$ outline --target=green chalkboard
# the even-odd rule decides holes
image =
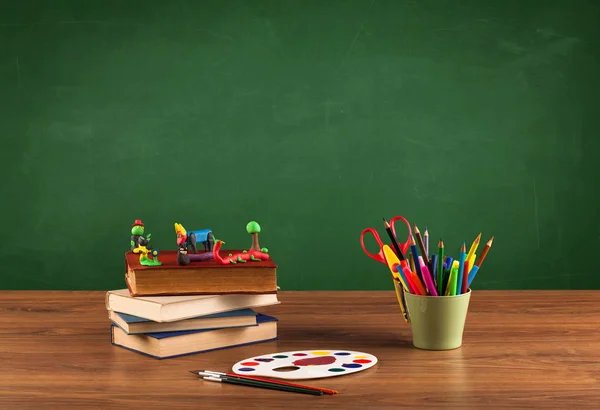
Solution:
[[[326,1],[318,0],[191,1],[39,0],[0,3],[0,273],[1,289],[111,289],[123,287],[123,253],[128,249],[132,222],[142,218],[156,248],[175,248],[174,221],[190,229],[210,228],[230,248],[250,247],[245,223],[256,219],[262,226],[260,240],[278,264],[281,289],[392,289],[389,270],[363,254],[358,237],[365,227],[376,227],[383,236],[382,218],[402,215],[430,232],[432,245],[443,237],[447,252],[456,255],[463,240],[469,244],[481,231],[483,242],[495,235],[494,243],[473,288],[599,288],[600,280],[594,260],[600,242],[598,217],[599,137],[600,9],[597,2],[578,0],[553,1],[403,0]]]

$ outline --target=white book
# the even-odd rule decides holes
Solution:
[[[235,294],[213,295],[169,296],[154,296],[132,297],[127,289],[107,291],[106,298],[106,309],[158,322],[172,322],[207,315],[242,309],[259,307],[280,304],[276,294]]]

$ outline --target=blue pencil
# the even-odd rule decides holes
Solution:
[[[398,272],[401,277],[403,281],[406,285],[408,287],[408,283],[406,278],[403,272],[401,265],[397,265],[396,267],[396,271]],[[410,288],[407,289],[409,289],[410,292]]]
[[[434,282],[437,286],[437,269],[438,265],[437,261],[438,259],[438,255],[436,254],[432,254],[431,257],[430,262],[431,260],[431,270]]]
[[[474,265],[470,270],[470,271],[468,275],[468,283],[467,288],[469,288],[479,268],[477,265]]]
[[[459,262],[459,267],[457,283],[457,291],[456,293],[457,295],[461,294],[463,279],[464,264],[466,257],[466,247],[464,241],[460,251]]]

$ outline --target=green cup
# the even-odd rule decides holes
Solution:
[[[449,350],[459,348],[462,344],[463,333],[472,289],[468,289],[466,293],[454,296],[422,296],[404,292],[410,324],[412,332],[413,344],[416,348],[427,350]]]

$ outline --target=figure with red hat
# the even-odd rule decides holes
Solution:
[[[140,220],[136,220],[132,225],[130,246],[133,253],[140,255],[139,260],[141,265],[152,266],[158,266],[162,264],[157,258],[160,252],[156,249],[154,249],[149,245],[151,233],[144,237],[144,223]],[[149,253],[153,257],[149,258]]]
[[[142,221],[138,219],[132,224],[131,235],[131,241],[130,243],[131,247],[131,251],[140,246],[144,246],[151,250],[151,248],[149,245],[151,234],[149,234],[144,238],[144,225]]]

